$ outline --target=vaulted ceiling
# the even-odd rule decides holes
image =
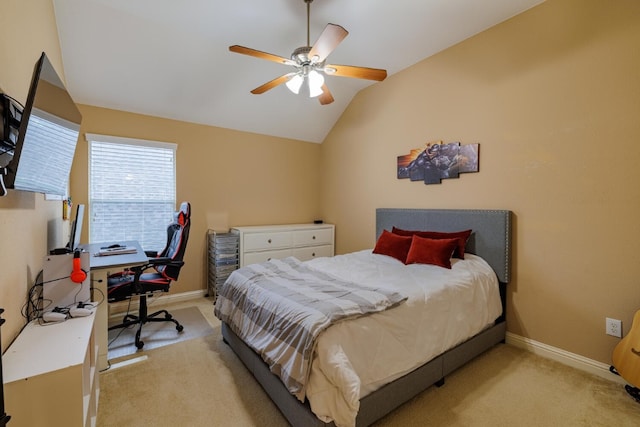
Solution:
[[[325,81],[336,101],[323,107],[317,99],[291,93],[283,84],[258,96],[249,91],[292,70],[290,66],[229,52],[228,47],[236,44],[288,58],[295,48],[307,45],[307,4],[302,0],[54,0],[54,4],[67,87],[74,99],[78,103],[251,132],[319,143],[323,140],[358,91],[377,82],[329,75]],[[316,0],[311,3],[309,31],[312,45],[329,22],[340,25],[350,33],[329,56],[328,63],[387,69],[391,75],[534,6],[544,0]]]

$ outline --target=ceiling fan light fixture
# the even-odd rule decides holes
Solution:
[[[302,76],[300,74],[296,74],[286,82],[286,86],[290,89],[289,90],[295,94],[298,94],[304,80]]]
[[[330,65],[325,67],[325,62],[328,56],[342,41],[348,35],[348,31],[339,25],[328,23],[312,47],[310,43],[310,6],[313,0],[303,0],[307,7],[307,45],[296,48],[291,55],[290,59],[238,45],[229,46],[229,51],[288,65],[294,67],[295,71],[283,75],[259,86],[251,91],[252,94],[261,94],[284,83],[294,94],[298,94],[305,83],[305,95],[308,87],[310,97],[317,97],[321,105],[327,105],[335,101],[331,93],[324,81],[324,75],[337,76],[382,81],[387,77],[387,70],[345,65]]]
[[[307,78],[308,82],[310,97],[317,97],[323,93],[322,87],[324,83],[324,78],[321,73],[320,73],[315,70],[311,70],[308,74]]]

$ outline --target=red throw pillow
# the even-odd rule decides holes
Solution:
[[[458,243],[454,252],[453,257],[456,258],[464,259],[465,249],[467,241],[472,233],[472,229],[454,232],[420,231],[404,230],[394,226],[392,229],[392,233],[403,236],[411,236],[416,235],[423,238],[440,239],[459,239]]]
[[[373,253],[386,255],[397,259],[404,263],[412,243],[412,238],[409,236],[401,236],[390,232],[384,229],[376,243]]]
[[[412,243],[406,258],[405,264],[430,264],[440,266],[451,270],[451,258],[459,242],[459,238],[451,239],[437,239],[425,238],[414,235],[412,238]]]

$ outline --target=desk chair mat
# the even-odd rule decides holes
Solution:
[[[178,332],[172,322],[153,322],[145,324],[142,330],[141,338],[145,343],[143,349],[138,350],[134,344],[137,327],[112,330],[108,332],[108,359],[111,361],[115,359],[187,340],[204,336],[212,333],[213,329],[197,307],[189,307],[180,309],[170,309],[171,315],[184,326],[183,332]],[[118,323],[125,314],[114,316],[114,323]],[[150,312],[160,308],[149,306]]]

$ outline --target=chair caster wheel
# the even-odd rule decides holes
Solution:
[[[136,332],[135,339],[135,344],[138,349],[142,349],[143,345],[144,347],[144,343],[140,338],[141,334],[141,330],[140,329]]]
[[[185,328],[181,325],[177,325],[176,328],[177,331],[180,332]]]

